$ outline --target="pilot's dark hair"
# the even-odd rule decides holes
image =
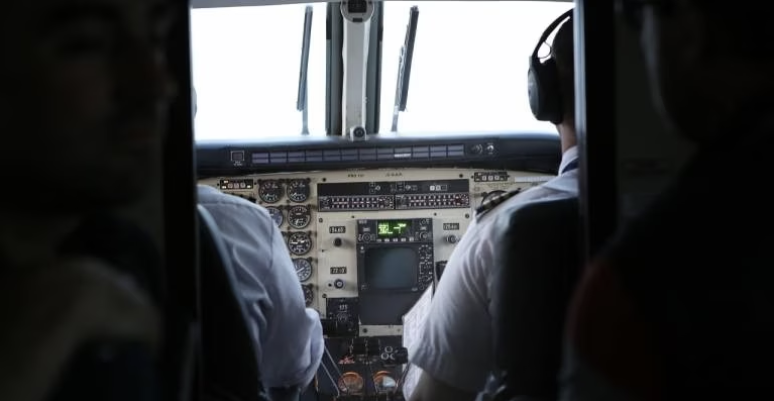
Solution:
[[[552,58],[556,61],[562,99],[562,109],[571,116],[574,116],[575,102],[575,95],[574,90],[575,86],[574,79],[574,29],[573,18],[570,18],[559,26],[554,37],[551,47]]]

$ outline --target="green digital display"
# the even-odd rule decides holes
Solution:
[[[377,222],[377,235],[382,238],[386,237],[388,238],[401,236],[403,234],[407,231],[409,226],[409,222],[403,221],[389,220],[391,221],[381,221]]]

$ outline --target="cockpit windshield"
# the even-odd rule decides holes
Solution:
[[[192,9],[191,21],[193,85],[196,89],[198,105],[195,126],[196,139],[254,139],[302,135],[302,114],[297,108],[299,77],[304,26],[307,4],[288,4],[284,5]],[[310,135],[325,135],[326,75],[326,3],[310,3],[312,10],[311,39],[308,65],[307,92],[308,128]]]
[[[544,28],[561,13],[572,7],[572,3],[548,1],[385,1],[383,7],[383,27],[379,97],[368,101],[379,102],[379,132],[389,132],[392,128],[401,53],[412,6],[419,12],[405,111],[399,113],[398,132],[424,133],[554,131],[550,124],[536,121],[531,114],[527,99],[527,66],[528,58]],[[302,135],[304,118],[299,106],[304,103],[309,136],[326,135],[327,71],[326,11],[339,9],[322,3],[263,6],[192,9],[191,23],[193,80],[198,102],[195,130],[196,140],[251,140]],[[310,10],[312,15],[305,89],[306,102],[299,102],[300,66],[302,62],[305,17],[309,18]]]
[[[384,25],[380,131],[389,132],[391,128],[399,61],[411,7],[417,6],[419,13],[406,109],[400,116],[398,132],[418,132],[441,133],[489,131],[506,132],[532,131],[543,132],[556,132],[552,124],[537,121],[532,117],[527,98],[527,81],[528,59],[545,28],[562,13],[572,7],[572,3],[545,1],[388,1],[384,8]]]

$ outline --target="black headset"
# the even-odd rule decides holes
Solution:
[[[548,26],[541,36],[529,60],[528,83],[528,92],[530,108],[536,119],[540,121],[549,121],[554,124],[560,124],[564,117],[561,91],[556,63],[552,55],[543,63],[538,55],[539,50],[556,28],[566,20],[571,19],[574,10],[570,9],[561,15]]]

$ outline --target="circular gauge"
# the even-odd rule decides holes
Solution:
[[[295,255],[303,255],[307,253],[311,250],[312,246],[311,238],[308,233],[304,232],[293,232],[289,234],[288,242],[288,246],[291,253]]]
[[[288,224],[292,227],[298,229],[302,229],[306,227],[310,224],[311,220],[311,213],[309,207],[304,205],[298,205],[290,208],[288,214]]]
[[[393,378],[390,372],[386,371],[381,371],[376,373],[373,377],[373,381],[375,388],[377,392],[385,392],[394,390],[397,385],[397,381]]]
[[[301,286],[305,301],[305,305],[308,307],[313,303],[314,297],[313,289],[311,284],[307,285],[303,285]]]
[[[275,207],[268,207],[266,208],[269,213],[271,217],[271,218],[278,227],[281,226],[284,220],[284,217],[280,209]]]
[[[293,263],[298,277],[300,282],[307,281],[311,277],[312,273],[312,265],[310,260],[306,259],[302,259],[293,259]]]
[[[364,381],[362,376],[355,372],[346,372],[341,375],[338,381],[338,386],[341,391],[345,393],[360,393],[363,389],[364,385]]]
[[[500,190],[496,190],[488,193],[485,193],[481,202],[482,205],[486,202],[491,200],[504,193],[506,192],[501,190]]]
[[[278,202],[283,195],[283,188],[278,180],[267,180],[265,181],[259,181],[259,188],[258,190],[260,199],[267,203],[274,203]]]
[[[308,199],[310,194],[309,179],[295,179],[289,181],[287,190],[288,194],[288,198],[293,202],[299,203],[304,202]]]

